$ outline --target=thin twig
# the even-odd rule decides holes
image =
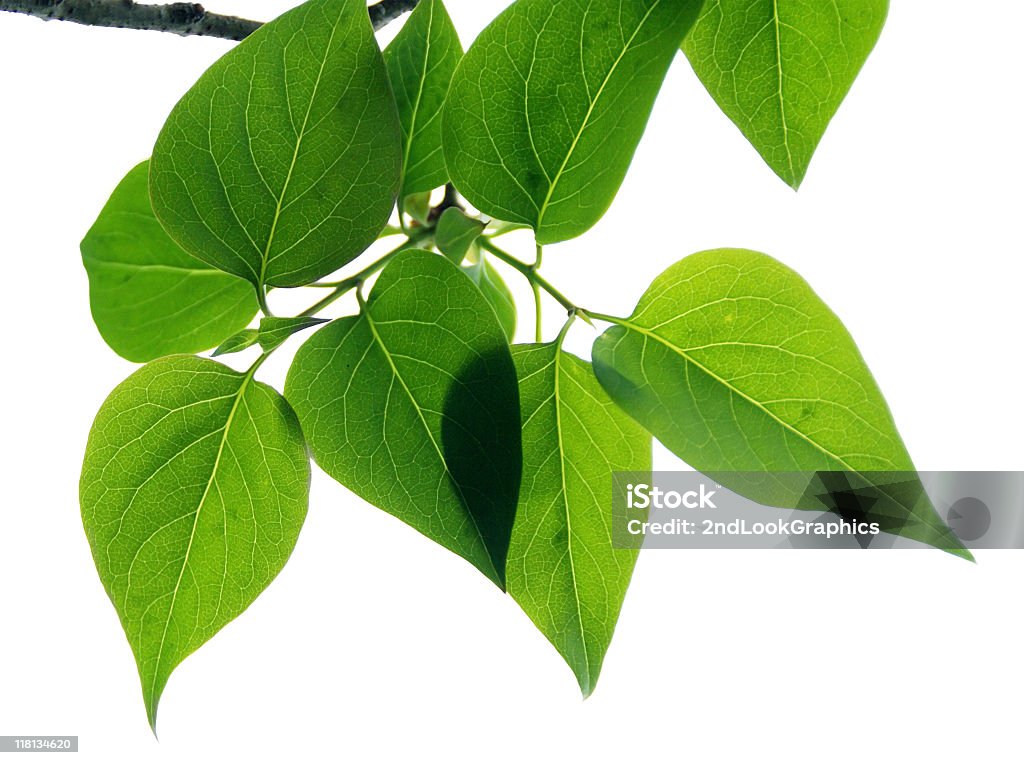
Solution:
[[[0,11],[26,14],[45,20],[68,21],[85,25],[160,31],[186,36],[207,36],[240,41],[262,26],[262,22],[208,12],[199,3],[179,2],[161,5],[140,4],[131,0],[0,0]],[[382,0],[368,8],[369,15],[375,29],[380,29],[403,13],[410,11],[417,5],[418,0]]]

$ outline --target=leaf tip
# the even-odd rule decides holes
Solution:
[[[972,552],[966,548],[949,548],[947,552],[968,562],[976,564],[977,562]]]
[[[157,705],[158,699],[151,700],[147,698],[146,703],[147,718],[150,729],[156,741],[159,742],[159,737],[156,724]]]

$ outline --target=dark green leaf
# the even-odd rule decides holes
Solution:
[[[799,188],[817,145],[879,37],[888,11],[888,0],[836,0],[826,3],[811,3],[801,0],[710,0],[682,46],[700,79],[727,116],[736,124],[776,174],[794,188]]]
[[[278,347],[293,334],[327,322],[327,319],[305,316],[297,317],[265,317],[261,320],[258,335],[258,341],[263,351],[268,352]]]
[[[151,167],[151,189],[155,213],[169,233],[188,252],[225,271],[243,277],[256,285],[293,286],[308,283],[345,265],[373,242],[388,220],[401,176],[401,132],[386,70],[362,0],[310,0],[262,27],[215,63],[174,108],[157,141]]]
[[[159,699],[173,668],[250,605],[284,566],[295,544],[307,510],[310,470],[305,446],[294,413],[276,391],[218,363],[189,356],[172,356],[147,364],[115,389],[100,409],[88,440],[80,487],[82,517],[99,575],[116,609],[137,662],[150,724],[154,727]]]
[[[643,296],[632,316],[606,331],[595,343],[593,357],[596,374],[613,399],[672,451],[696,469],[706,473],[730,473],[726,486],[761,503],[803,509],[803,487],[784,481],[765,481],[763,476],[813,472],[849,472],[868,476],[883,470],[886,482],[893,471],[915,470],[887,406],[860,353],[842,323],[796,273],[764,254],[743,250],[715,250],[687,257],[659,276]],[[926,501],[924,505],[904,506],[897,503],[888,511],[903,514],[901,534],[957,553],[962,546]]]
[[[523,433],[523,484],[509,552],[507,572],[509,592],[562,655],[576,675],[584,695],[589,695],[595,686],[634,567],[638,550],[613,549],[611,534],[612,472],[651,470],[651,437],[615,406],[597,382],[589,364],[565,352],[556,344],[516,346],[512,351],[520,381]]]
[[[335,320],[318,332],[299,349],[287,379],[286,396],[295,408],[317,463],[331,476],[368,501],[390,513],[466,559],[503,588],[506,555],[517,500],[522,463],[518,391],[514,367],[503,331],[478,289],[458,268],[436,253],[412,250],[400,254],[384,269],[360,315]]]
[[[457,188],[479,211],[509,221],[533,226],[541,244],[573,238],[590,228],[608,208],[627,170],[664,77],[680,43],[699,11],[701,0],[518,0],[485,29],[466,53],[453,79],[443,118],[443,146],[449,172]]]
[[[211,353],[215,357],[222,355],[231,354],[245,350],[259,342],[260,334],[258,330],[254,329],[244,329],[227,339]]]
[[[402,129],[404,154],[402,187],[400,198],[419,192],[428,192],[445,184],[448,177],[441,146],[441,112],[452,76],[463,54],[457,32],[441,0],[421,0],[392,42],[383,53],[397,102]]]
[[[130,361],[143,362],[174,353],[192,353],[207,350],[248,324],[257,311],[256,295],[250,283],[216,269],[184,252],[164,231],[153,214],[148,191],[148,160],[133,168],[119,184],[81,244],[82,257],[90,282],[90,300],[93,318],[103,338],[114,351]]]
[[[517,323],[517,314],[513,296],[508,287],[500,275],[493,267],[482,253],[478,253],[476,262],[462,267],[464,272],[468,274],[481,291],[485,299],[491,306],[506,336],[510,342],[514,336]]]
[[[460,264],[465,257],[470,247],[483,231],[485,225],[477,219],[468,216],[458,208],[451,207],[444,210],[438,221],[435,233],[435,243],[438,249],[455,264]]]

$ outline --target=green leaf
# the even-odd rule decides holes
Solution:
[[[915,471],[884,399],[846,328],[803,280],[780,262],[757,252],[725,249],[703,252],[681,260],[657,278],[639,302],[632,316],[600,335],[593,348],[594,372],[613,399],[674,453],[700,472],[730,476],[721,483],[758,502],[804,510],[803,486],[764,478],[821,471],[855,473],[862,482],[881,470],[883,484],[896,472]],[[900,534],[957,553],[962,546],[926,501],[909,507],[895,497],[885,512],[902,515]]]
[[[441,145],[441,110],[453,75],[463,53],[456,29],[441,0],[421,0],[392,42],[384,51],[384,58],[397,103],[402,130],[404,154],[402,183],[400,199],[418,192],[428,192],[445,184],[448,176]]]
[[[517,322],[517,313],[512,293],[503,279],[482,253],[478,253],[476,262],[462,267],[463,271],[473,280],[494,312],[509,342],[514,338]]]
[[[728,117],[735,123],[776,174],[796,190],[802,182],[815,149],[882,31],[888,9],[888,0],[836,0],[824,4],[796,0],[710,0],[682,46],[699,78]]]
[[[491,230],[487,234],[492,237],[497,237],[518,230],[529,229],[527,224],[507,222],[496,219],[492,219],[487,224],[487,228]]]
[[[514,367],[505,335],[481,293],[458,268],[436,253],[410,249],[396,257],[383,271],[360,314],[330,322],[299,349],[288,375],[285,394],[296,410],[316,461],[328,474],[372,504],[378,506],[472,563],[499,586],[504,586],[505,560],[517,501],[522,462],[518,391]]]
[[[327,322],[327,319],[305,316],[296,317],[265,317],[261,319],[258,335],[258,341],[262,349],[266,352],[271,351],[278,347],[293,334]]]
[[[610,205],[630,163],[669,65],[700,7],[700,0],[517,0],[481,33],[461,62],[453,79],[443,117],[443,146],[449,172],[458,190],[478,209],[491,216],[532,226],[541,244],[575,238],[594,225]]]
[[[444,210],[438,220],[435,233],[435,243],[440,252],[457,265],[463,261],[470,247],[484,230],[484,225],[480,220],[470,217],[458,208],[451,207]]]
[[[651,437],[613,404],[593,375],[590,365],[553,344],[517,346],[512,351],[520,381],[523,433],[523,484],[508,557],[508,589],[514,598],[570,665],[585,696],[593,692],[639,551],[613,548],[611,534],[611,500],[613,471],[649,471],[651,467]]]
[[[428,224],[431,211],[431,196],[430,192],[423,192],[410,195],[403,200],[404,206],[404,212],[421,224]]]
[[[113,391],[98,413],[88,440],[80,487],[82,517],[98,573],[116,609],[137,662],[149,721],[154,728],[159,698],[173,669],[251,604],[284,566],[295,544],[307,510],[310,470],[306,449],[295,416],[282,397],[269,387],[208,359],[174,356],[154,361],[134,373]]]
[[[130,361],[143,362],[174,353],[192,353],[207,350],[247,325],[257,311],[256,295],[250,283],[218,270],[186,253],[166,234],[153,214],[147,186],[149,161],[137,165],[120,182],[82,242],[81,251],[90,286],[90,300],[93,318],[104,340],[117,353]]]
[[[258,330],[254,329],[244,329],[227,339],[213,351],[212,356],[216,357],[222,355],[236,353],[248,349],[259,342],[260,335]]]
[[[153,155],[150,179],[154,210],[167,231],[185,250],[222,270],[243,277],[258,286],[297,286],[313,281],[351,261],[371,244],[389,220],[401,174],[401,132],[386,70],[362,0],[310,0],[262,27],[216,62],[175,106],[158,138]]]

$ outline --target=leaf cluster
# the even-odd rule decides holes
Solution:
[[[82,516],[98,571],[135,653],[150,724],[171,670],[252,602],[286,564],[307,511],[311,457],[327,475],[461,557],[510,594],[567,661],[585,695],[594,690],[638,554],[612,545],[610,499],[615,471],[650,471],[652,437],[706,474],[849,471],[869,482],[872,471],[914,470],[882,395],[842,323],[798,275],[766,254],[720,249],[685,257],[654,280],[629,317],[614,317],[576,304],[541,275],[542,248],[586,233],[612,204],[680,45],[719,104],[784,180],[798,186],[820,136],[878,36],[886,3],[843,0],[821,8],[795,0],[762,3],[745,0],[515,0],[465,51],[441,0],[422,0],[387,49],[380,51],[361,0],[310,0],[261,28],[215,63],[172,109],[149,160],[127,173],[81,244],[96,325],[117,354],[144,364],[104,401],[90,435],[81,480]],[[931,506],[890,501],[886,529],[967,556]],[[502,272],[527,279],[537,299],[536,342],[515,345],[518,315]],[[280,393],[254,378],[264,360],[299,332],[305,334]],[[799,490],[736,479],[730,488],[760,501],[803,509]],[[315,290],[321,297],[297,315],[275,316],[269,305],[280,290]],[[538,245],[531,261],[498,246],[498,237],[515,228],[531,229]],[[601,324],[590,362],[563,350],[567,332]],[[538,334],[544,294],[568,314],[560,336],[546,341]],[[244,372],[192,353],[228,357],[258,345],[261,354]],[[379,240],[399,243],[358,271],[349,265]],[[355,292],[359,309],[337,319],[322,315],[338,298]]]

